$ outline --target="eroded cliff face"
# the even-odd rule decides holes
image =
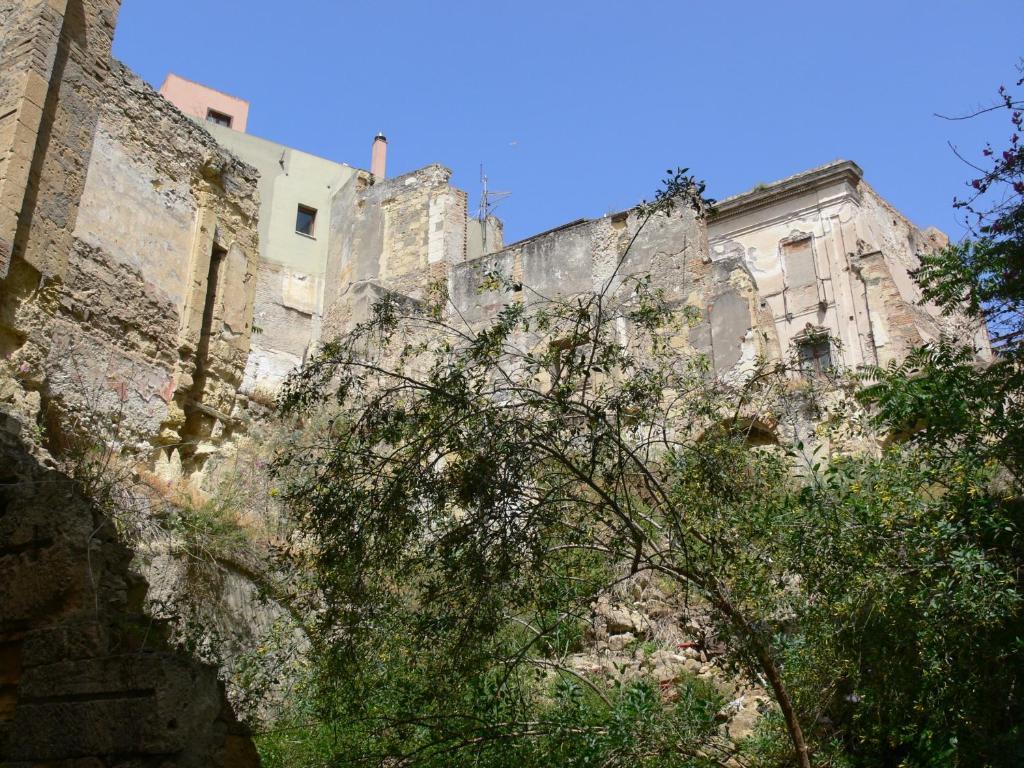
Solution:
[[[128,569],[132,553],[119,542],[114,523],[84,497],[67,476],[45,465],[47,459],[29,452],[18,422],[0,415],[0,762],[12,766],[88,765],[92,768],[124,766],[258,766],[259,761],[246,729],[235,720],[215,670],[166,645],[164,627],[142,612],[147,583]]]

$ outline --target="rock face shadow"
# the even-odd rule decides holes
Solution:
[[[113,524],[76,490],[72,481],[30,452],[20,434],[21,423],[0,414],[0,763],[20,767],[76,761],[75,766],[259,766],[259,759],[246,728],[235,719],[214,669],[167,645],[163,626],[146,616],[142,609],[147,584],[128,569],[132,553],[117,540]]]

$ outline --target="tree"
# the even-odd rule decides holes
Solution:
[[[1020,344],[1024,328],[1024,148],[1021,141],[1024,102],[1002,86],[994,105],[957,119],[973,119],[985,113],[1007,113],[1012,131],[1004,151],[983,147],[980,164],[965,160],[978,174],[968,182],[969,196],[953,200],[963,214],[969,237],[922,257],[916,277],[926,302],[934,302],[947,317],[959,316],[989,330],[997,356],[984,362],[968,339],[949,335],[914,351],[903,363],[866,372],[862,400],[874,408],[875,423],[904,445],[893,454],[921,457],[921,466],[908,475],[918,487],[915,518],[892,527],[905,532],[897,558],[879,571],[894,578],[881,603],[897,613],[899,640],[912,646],[921,680],[897,682],[894,675],[881,684],[880,698],[906,729],[915,720],[906,716],[906,701],[919,698],[916,707],[941,716],[917,720],[919,733],[906,733],[934,746],[946,739],[982,764],[1017,764],[1024,756],[1020,689],[1024,682],[1021,615],[1024,544],[1021,539],[1024,456],[1024,346]],[[946,759],[958,753],[952,745]]]
[[[318,655],[315,717],[330,734],[331,755],[422,765],[632,765],[704,767],[740,760],[755,765],[922,766],[1014,765],[1021,758],[1024,673],[1024,549],[1013,377],[1020,366],[977,367],[972,354],[947,341],[915,353],[906,364],[875,372],[863,398],[875,408],[878,426],[908,438],[877,454],[824,458],[814,446],[751,447],[753,417],[795,407],[787,365],[760,359],[741,381],[729,384],[711,376],[703,356],[679,350],[672,340],[694,317],[669,305],[649,277],[616,271],[597,292],[564,299],[515,300],[530,289],[498,273],[487,286],[511,297],[497,316],[475,328],[461,321],[440,285],[421,305],[388,294],[354,332],[330,344],[287,384],[281,403],[289,414],[328,420],[285,453],[277,467],[311,555],[325,606],[314,639]],[[594,599],[641,573],[654,575],[708,615],[737,672],[764,682],[778,704],[759,741],[738,745],[722,742],[713,717],[720,700],[693,680],[675,705],[664,701],[642,681],[609,692],[564,661],[580,645]],[[632,243],[652,218],[706,211],[702,185],[678,171],[656,199],[631,214]],[[961,311],[945,275],[955,270],[951,252],[926,259],[921,278],[934,301],[946,290],[950,312]],[[979,375],[1004,384],[997,392],[978,392]]]
[[[934,302],[945,316],[961,315],[981,326],[988,325],[998,357],[989,365],[977,365],[976,350],[960,337],[946,338],[917,350],[902,364],[870,371],[865,376],[876,385],[865,389],[864,400],[878,407],[878,423],[898,435],[911,436],[916,443],[943,447],[949,454],[967,450],[998,462],[1014,477],[1018,487],[1024,468],[1024,413],[1020,406],[1024,390],[1023,347],[1020,343],[1024,330],[1024,145],[1022,131],[1024,103],[1003,86],[995,105],[958,119],[973,119],[984,113],[1007,112],[1012,128],[1006,149],[997,152],[989,145],[982,150],[982,165],[964,160],[980,174],[968,182],[969,196],[954,199],[954,206],[963,213],[969,236],[960,242],[921,257],[921,266],[915,276],[925,301]],[[1015,84],[1024,86],[1024,77]]]
[[[698,438],[721,420],[738,429],[739,411],[777,390],[776,364],[766,363],[740,388],[726,386],[709,376],[704,356],[678,353],[668,341],[693,317],[670,309],[648,276],[625,277],[616,271],[597,292],[565,299],[512,301],[479,329],[460,322],[440,285],[425,307],[387,296],[375,307],[371,319],[324,351],[289,382],[282,398],[286,411],[298,414],[331,402],[337,410],[329,431],[287,457],[280,468],[293,478],[288,497],[317,544],[319,573],[331,611],[326,627],[335,663],[358,659],[366,636],[380,643],[381,629],[413,628],[440,664],[431,672],[436,690],[457,689],[469,670],[505,668],[493,695],[503,696],[524,667],[549,667],[551,658],[537,655],[577,629],[593,600],[616,581],[643,571],[657,574],[703,600],[740,659],[765,680],[776,697],[799,765],[810,765],[808,746],[779,665],[771,624],[746,611],[743,571],[756,557],[722,521],[757,495],[759,486],[781,476],[780,463],[758,458],[747,473],[706,476],[719,515],[701,517],[673,478],[697,453]],[[654,200],[631,214],[632,239],[619,264],[650,220],[688,210],[707,213],[702,184],[678,170]],[[492,274],[489,287],[515,294],[525,289],[504,275]],[[726,428],[722,439],[733,440],[736,429]]]

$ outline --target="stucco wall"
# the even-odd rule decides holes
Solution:
[[[257,333],[253,336],[242,388],[245,393],[265,400],[271,397],[289,371],[302,362],[309,347],[318,340],[329,245],[335,230],[331,225],[332,201],[340,189],[351,183],[357,173],[357,169],[214,124],[205,126],[221,145],[257,169],[259,177],[260,212],[259,216],[260,260],[254,310]],[[318,211],[312,238],[296,232],[296,216],[299,204]]]
[[[937,337],[950,323],[939,318],[935,307],[918,305],[921,295],[910,274],[918,265],[918,254],[941,245],[940,235],[922,232],[894,210],[863,181],[861,170],[854,163],[840,161],[723,201],[720,215],[709,223],[712,259],[741,258],[751,273],[764,310],[770,314],[784,355],[794,349],[796,340],[810,329],[826,330],[835,343],[832,353],[833,361],[847,367],[882,364],[901,358],[914,346]],[[984,332],[977,333],[980,353],[987,356],[988,348]]]
[[[231,129],[244,133],[247,127],[249,103],[244,100],[183,78],[172,73],[167,76],[159,91],[161,95],[165,97],[187,115],[205,121],[211,109],[232,118]]]
[[[304,361],[311,346],[318,337],[323,297],[323,278],[295,271],[281,265],[262,263],[259,269],[255,302],[254,326],[256,330],[247,363],[242,389],[247,395],[269,403],[287,375]]]
[[[314,275],[323,275],[326,267],[331,229],[328,225],[332,198],[357,172],[355,168],[306,153],[254,136],[237,132],[217,125],[204,125],[221,145],[259,172],[260,215],[259,220],[260,254],[263,261],[286,266],[294,271]],[[297,209],[300,204],[314,208],[318,211],[315,234],[311,239],[295,231]]]
[[[484,221],[471,217],[467,221],[466,246],[466,260],[472,260],[485,255],[499,251],[504,248],[503,233],[503,221],[491,215]]]

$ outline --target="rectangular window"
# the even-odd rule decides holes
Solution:
[[[232,116],[208,108],[206,121],[229,128],[232,126]]]
[[[824,374],[832,368],[831,351],[831,341],[829,335],[813,335],[798,341],[798,358],[800,369],[805,375],[815,376]]]
[[[313,238],[315,234],[315,225],[317,210],[303,205],[298,205],[296,224],[296,232]]]

